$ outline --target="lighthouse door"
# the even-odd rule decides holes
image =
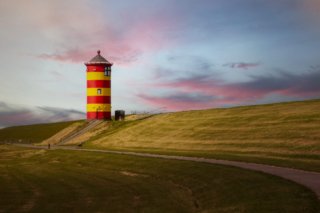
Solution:
[[[100,106],[99,106],[96,111],[96,119],[99,119],[99,113],[101,110]]]

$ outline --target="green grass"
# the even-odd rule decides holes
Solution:
[[[26,125],[24,126],[17,126],[0,129],[0,142],[10,142],[31,143],[35,143],[40,142],[52,136],[61,130],[65,128],[73,123],[78,121],[70,121],[68,122],[51,123],[45,124]]]
[[[170,113],[157,115],[144,120],[121,122],[115,122],[107,131],[91,139],[85,146],[89,148],[100,148],[118,150],[125,150],[171,154],[176,154],[217,158],[263,163],[316,171],[320,171],[320,100],[308,101],[237,107],[225,109],[216,109]]]
[[[319,212],[319,202],[314,194],[306,188],[292,182],[273,176],[226,166],[173,160],[155,159],[122,155],[60,150],[34,150],[4,145],[0,145],[0,212],[152,212],[237,212],[269,213],[284,212]]]

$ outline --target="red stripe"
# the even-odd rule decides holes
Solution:
[[[111,112],[87,112],[87,119],[105,119],[110,120],[111,118]]]
[[[109,96],[87,96],[87,104],[110,104],[111,102],[111,97]]]
[[[87,80],[87,88],[110,88],[110,80]]]
[[[87,65],[87,72],[103,72],[105,71],[105,67],[107,66],[104,65]]]

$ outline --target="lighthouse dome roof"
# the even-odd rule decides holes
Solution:
[[[100,64],[111,65],[113,64],[108,61],[102,56],[101,56],[100,52],[101,53],[99,49],[97,52],[97,55],[90,60],[89,62],[85,63],[85,65],[89,65]]]

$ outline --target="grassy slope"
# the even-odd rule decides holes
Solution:
[[[134,150],[152,152],[189,155],[258,162],[298,168],[303,169],[320,171],[320,99],[311,101],[284,103],[264,105],[238,107],[227,109],[215,109],[199,111],[193,111],[163,114],[159,115],[140,121],[131,121],[120,123],[114,123],[113,127],[103,134],[98,136],[85,145],[88,147],[97,147],[101,148]]]
[[[217,212],[251,212],[255,213],[272,212],[319,212],[319,204],[315,195],[303,187],[291,182],[270,175],[229,167],[189,162],[147,158],[108,154],[57,150],[34,150],[0,145],[0,212]]]
[[[47,124],[39,124],[22,126],[10,127],[2,129],[0,129],[0,142],[3,141],[12,142],[31,143],[35,143],[43,141],[43,140],[48,138],[55,134],[61,130],[67,127],[77,121],[72,121],[68,122],[51,123]]]

